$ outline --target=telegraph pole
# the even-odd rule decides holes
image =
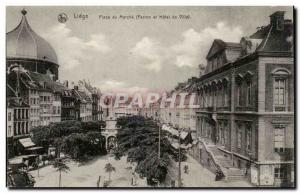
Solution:
[[[159,121],[159,134],[158,147],[158,158],[160,161],[160,146],[161,140],[160,142],[161,139],[161,135],[160,137],[161,133],[160,135],[161,131],[161,124]]]
[[[178,127],[179,146],[178,153],[178,187],[182,187],[181,176],[181,131]]]

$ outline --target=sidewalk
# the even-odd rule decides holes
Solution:
[[[186,187],[253,187],[250,183],[245,180],[229,181],[215,181],[215,175],[211,172],[205,168],[201,166],[198,162],[189,155],[187,155],[187,159],[186,162],[182,162],[181,165],[181,171],[183,186]],[[175,162],[170,169],[171,169],[170,174],[172,174],[172,179],[173,179],[177,181],[178,168],[178,164],[179,163]],[[189,171],[186,175],[186,172],[185,174],[183,169],[185,165],[188,165]]]

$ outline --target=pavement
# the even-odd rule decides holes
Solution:
[[[183,187],[252,187],[254,186],[245,179],[241,180],[227,181],[221,180],[223,181],[215,181],[215,174],[205,168],[189,155],[187,155],[187,159],[186,161],[181,163],[181,175]],[[176,181],[176,185],[178,181],[178,162],[173,162],[172,167],[169,168],[170,170],[169,178]],[[185,173],[183,169],[185,165],[188,165],[188,173]]]
[[[116,172],[111,172],[111,180],[110,187],[148,187],[146,183],[146,178],[142,179],[135,173],[135,178],[132,174],[134,170],[134,164],[128,163],[126,162],[127,156],[122,157],[121,160],[115,160],[110,154],[105,156],[99,156],[83,164],[70,160],[67,164],[71,170],[67,173],[62,173],[62,187],[97,187],[97,182],[100,175],[100,187],[103,187],[104,181],[108,181],[108,173],[106,173],[104,168],[105,164],[110,162],[116,169]],[[182,171],[182,181],[184,187],[251,187],[252,185],[245,180],[233,181],[215,181],[215,175],[211,172],[202,166],[194,159],[191,156],[187,155],[187,161],[181,163]],[[35,187],[58,187],[58,178],[59,174],[52,165],[48,165],[39,170],[39,178],[37,170],[31,171],[30,172],[35,178],[36,182]],[[176,180],[177,185],[178,163],[174,162],[170,168],[167,181]],[[188,164],[189,171],[188,173],[184,173],[183,167]],[[135,179],[134,186],[132,184],[132,178]]]
[[[118,161],[108,155],[104,156],[95,157],[94,159],[83,164],[77,163],[75,161],[71,161],[67,162],[67,166],[71,169],[68,173],[62,173],[62,187],[97,187],[97,182],[100,175],[100,187],[104,187],[103,186],[104,181],[108,181],[108,173],[106,173],[104,168],[105,164],[110,162],[116,169],[116,172],[111,172],[111,180],[110,187],[143,187],[147,186],[145,179],[136,178],[136,185],[134,186],[131,185],[132,177],[132,164],[126,162],[127,157],[122,157],[122,159]],[[39,178],[37,170],[29,172],[35,177],[36,182],[35,187],[58,187],[58,178],[59,174],[53,166],[49,165],[39,170]]]

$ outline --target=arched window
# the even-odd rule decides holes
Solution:
[[[247,73],[245,75],[245,79],[247,84],[246,87],[247,85],[246,92],[246,106],[250,106],[253,105],[253,83],[252,81],[253,73],[249,71],[247,71]]]
[[[237,106],[242,106],[242,102],[243,98],[242,100],[243,97],[242,92],[242,88],[243,76],[240,74],[239,73],[236,77],[236,90],[237,102]]]
[[[217,83],[217,92],[218,90],[217,97],[217,107],[222,107],[223,105],[223,94],[224,90],[223,87],[222,82],[220,79]]]
[[[228,86],[228,82],[229,82],[228,78],[224,78],[222,82],[223,86],[223,95],[222,102],[222,106],[227,107],[228,105],[228,93],[229,91]]]
[[[288,109],[288,97],[289,93],[288,84],[288,80],[290,73],[287,69],[281,68],[277,68],[279,69],[275,69],[272,73],[273,77],[273,110],[276,111],[287,111]]]
[[[218,90],[217,83],[218,82],[214,81],[213,80],[211,88],[212,94],[212,105],[210,106],[215,107],[217,106],[217,96]]]

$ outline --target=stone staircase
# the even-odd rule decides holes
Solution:
[[[238,168],[231,168],[227,170],[225,175],[225,179],[228,181],[235,180],[240,180],[245,178],[245,176],[244,171]]]
[[[223,152],[215,145],[207,144],[206,146],[206,150],[211,153],[210,154],[215,163],[218,165],[225,176],[225,180],[240,180],[245,178],[245,175],[243,170],[235,167],[233,166],[231,158],[229,157],[224,156],[224,152]]]

